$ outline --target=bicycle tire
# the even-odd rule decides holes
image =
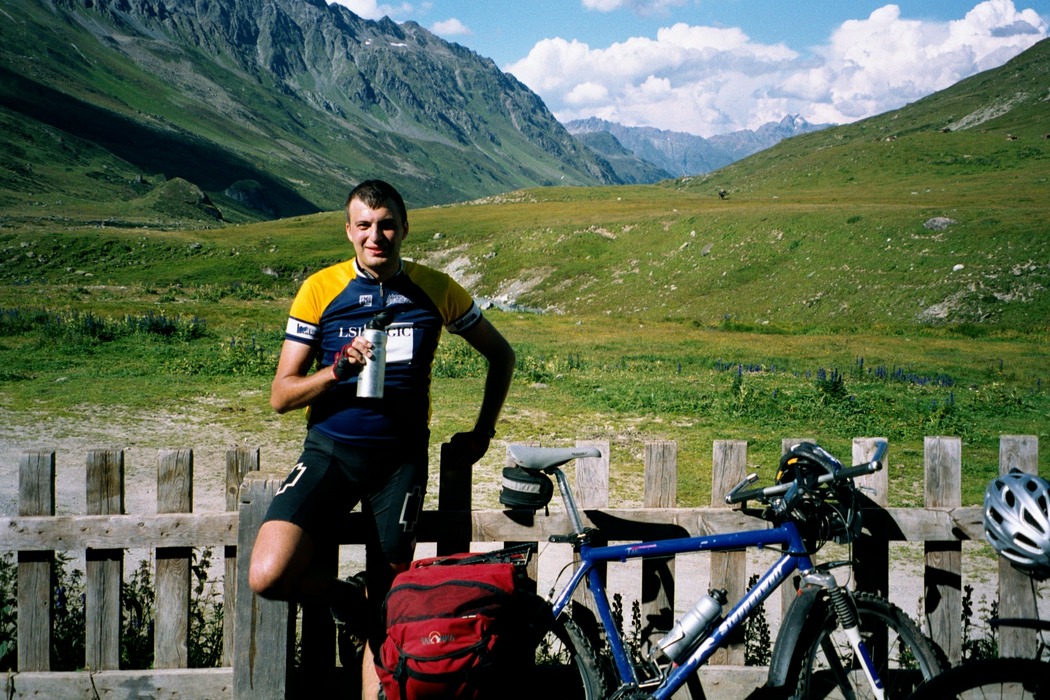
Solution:
[[[524,684],[529,690],[520,695],[528,697],[553,697],[569,700],[602,700],[609,695],[608,682],[609,677],[604,663],[596,650],[596,646],[576,623],[565,614],[553,622],[553,627],[537,645],[535,667],[531,669]],[[517,697],[523,679],[512,679],[516,689],[512,696]]]
[[[977,659],[950,669],[920,685],[912,696],[912,700],[1050,700],[1050,663],[1028,658]]]
[[[935,676],[943,670],[942,656],[909,616],[884,598],[864,592],[853,592],[853,596],[860,620],[861,634],[868,646],[888,700],[908,697],[922,682]],[[799,700],[854,698],[872,698],[871,688],[838,622],[835,612],[825,599],[824,604],[815,607],[800,636],[791,663],[791,678],[797,679],[793,697]]]

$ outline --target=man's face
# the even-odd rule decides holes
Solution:
[[[383,205],[373,209],[358,199],[353,199],[349,205],[346,229],[348,237],[353,246],[360,267],[381,280],[386,280],[398,271],[400,264],[400,253],[401,245],[408,232],[407,224],[403,224],[396,208],[389,208]]]

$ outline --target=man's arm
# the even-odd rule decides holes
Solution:
[[[483,317],[474,327],[462,334],[463,338],[482,355],[486,358],[488,365],[483,397],[474,431],[487,437],[492,434],[508,393],[515,367],[516,357],[512,347],[493,325]]]
[[[284,340],[276,372],[271,387],[271,405],[279,414],[308,406],[311,402],[338,382],[332,367],[327,367],[313,374],[309,373],[315,354],[314,348],[305,344],[288,340]]]

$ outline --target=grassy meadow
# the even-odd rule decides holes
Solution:
[[[517,192],[484,201],[412,211],[406,255],[450,271],[478,296],[496,303],[487,313],[518,350],[518,372],[499,430],[499,440],[565,445],[580,439],[611,441],[614,495],[626,504],[640,503],[643,444],[649,440],[677,440],[681,505],[702,505],[708,499],[712,440],[747,439],[752,467],[771,479],[783,437],[813,437],[848,462],[853,436],[883,436],[891,440],[891,503],[920,503],[924,435],[949,435],[963,438],[964,500],[975,504],[997,467],[1000,434],[1033,434],[1043,439],[1040,471],[1050,475],[1048,361],[1046,205],[1015,190],[1006,203],[922,196],[895,202],[877,192],[857,203],[825,186],[823,198],[798,187],[747,192],[742,174],[727,201],[711,194],[711,182],[615,188],[550,188]],[[303,432],[302,414],[276,416],[268,407],[268,391],[291,298],[304,275],[350,254],[339,212],[259,224],[171,231],[77,225],[0,231],[4,282],[0,296],[0,409],[7,423],[30,425],[87,416],[132,431],[147,430],[160,447],[199,445],[218,427],[264,449],[264,464],[280,467],[284,460],[265,457],[267,448],[294,456]],[[446,336],[434,373],[434,443],[472,425],[483,369],[462,341]],[[476,472],[496,484],[504,452],[496,446]],[[175,417],[171,431],[145,427],[158,412]],[[934,215],[956,221],[943,231],[923,226]],[[495,506],[495,488],[479,491],[481,504]]]

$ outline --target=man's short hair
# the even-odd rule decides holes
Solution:
[[[407,211],[403,198],[395,187],[384,181],[376,179],[363,181],[350,191],[345,203],[344,208],[349,222],[349,207],[351,202],[356,199],[373,209],[385,206],[394,205],[403,225],[408,224]]]

